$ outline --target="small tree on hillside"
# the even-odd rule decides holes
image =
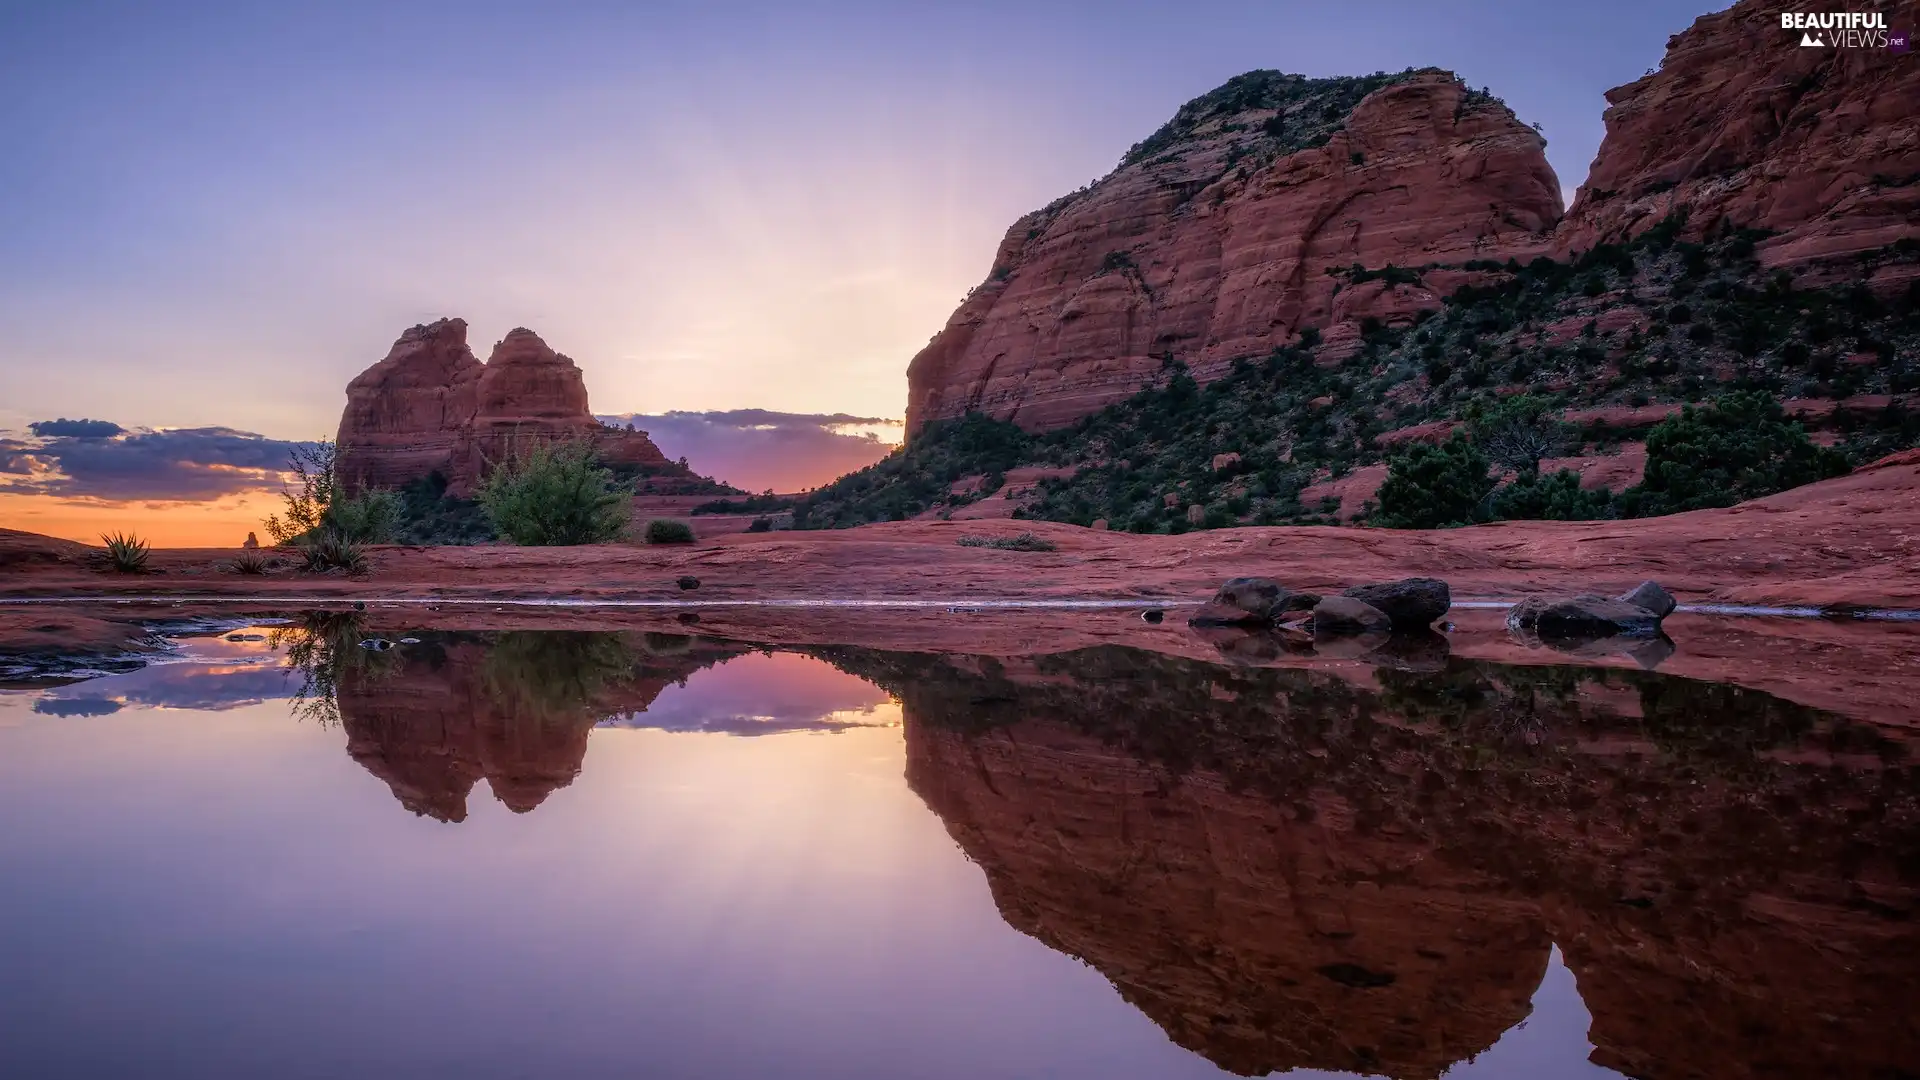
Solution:
[[[527,447],[516,446],[509,460],[494,470],[480,487],[478,499],[497,532],[517,544],[531,546],[560,546],[611,542],[625,535],[631,519],[631,495],[616,489],[612,472],[596,464],[590,444],[583,441],[564,443],[536,442]]]
[[[1467,412],[1472,439],[1490,461],[1520,473],[1537,472],[1541,460],[1559,454],[1568,442],[1566,425],[1555,416],[1549,403],[1533,395],[1521,394],[1484,405],[1477,403]]]
[[[1799,424],[1788,420],[1778,401],[1760,391],[1738,391],[1720,397],[1707,407],[1688,406],[1650,430],[1646,444],[1648,458],[1643,481],[1620,497],[1625,516],[1651,516],[1726,506],[1846,473],[1850,467],[1842,453],[1813,444]]]
[[[1387,528],[1412,529],[1455,527],[1488,520],[1488,498],[1495,485],[1486,456],[1468,439],[1457,434],[1440,446],[1417,444],[1389,458],[1389,473],[1378,494],[1378,508],[1369,519],[1371,524]]]

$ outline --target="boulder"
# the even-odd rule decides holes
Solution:
[[[1631,591],[1622,595],[1619,599],[1650,611],[1656,616],[1663,619],[1676,609],[1678,603],[1664,588],[1655,582],[1649,580],[1643,582]]]
[[[698,589],[701,583],[697,577],[690,575],[684,575],[676,578],[676,584],[679,589],[683,591],[690,591]]]
[[[1265,578],[1242,577],[1229,580],[1222,585],[1211,600],[1190,618],[1190,624],[1206,626],[1269,624],[1284,610],[1292,594],[1284,586]]]
[[[1515,605],[1506,619],[1510,630],[1535,636],[1543,640],[1576,638],[1597,639],[1628,636],[1649,637],[1659,633],[1661,617],[1645,607],[1621,599],[1589,595],[1567,598],[1530,598]]]
[[[1386,583],[1358,586],[1345,590],[1344,595],[1361,601],[1385,613],[1390,619],[1395,629],[1404,630],[1425,629],[1448,612],[1451,606],[1450,589],[1445,581],[1432,578],[1408,578]]]
[[[1393,626],[1392,620],[1386,613],[1364,601],[1350,596],[1324,597],[1313,609],[1312,627],[1316,638],[1326,635],[1360,635],[1389,632]]]

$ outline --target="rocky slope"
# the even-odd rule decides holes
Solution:
[[[336,440],[338,478],[350,492],[369,487],[396,488],[436,473],[446,478],[452,495],[469,495],[490,467],[510,457],[516,441],[589,440],[603,462],[667,481],[695,479],[689,469],[668,460],[642,431],[606,427],[591,414],[583,375],[571,359],[554,351],[532,331],[520,327],[510,331],[483,365],[468,348],[466,322],[456,318],[414,327],[402,334],[387,356],[351,381]]]
[[[1495,100],[1470,92],[1444,71],[1312,82],[1271,72],[1252,72],[1191,103],[1104,179],[1016,222],[996,252],[992,271],[909,368],[908,431],[974,410],[1036,431],[1064,426],[1151,383],[1167,357],[1183,362],[1202,384],[1224,374],[1235,357],[1262,357],[1312,327],[1326,342],[1315,357],[1323,365],[1353,358],[1369,327],[1405,327],[1463,285],[1497,284],[1534,255],[1573,256],[1637,236],[1684,211],[1677,237],[1694,241],[1730,227],[1758,231],[1760,267],[1799,270],[1803,283],[1868,280],[1887,295],[1920,278],[1920,260],[1885,255],[1920,234],[1920,141],[1904,118],[1920,95],[1920,64],[1883,49],[1800,49],[1797,35],[1779,28],[1777,6],[1744,0],[1673,37],[1660,71],[1610,92],[1606,139],[1573,207],[1562,221],[1557,182],[1541,154],[1542,140]],[[1614,296],[1548,334],[1556,342],[1598,319],[1604,334],[1646,324],[1644,312],[1606,316]],[[1890,25],[1919,23],[1920,2],[1903,0],[1888,11]]]

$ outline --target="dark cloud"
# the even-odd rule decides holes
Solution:
[[[112,699],[87,697],[61,698],[43,697],[33,703],[33,713],[63,717],[94,717],[108,715],[119,711],[124,703]]]
[[[126,432],[105,422],[59,420],[31,425],[41,439],[30,441],[0,439],[0,473],[32,474],[32,478],[0,485],[12,492],[113,500],[202,501],[247,491],[277,488],[293,448],[304,444],[266,438],[256,434],[223,427]],[[47,436],[48,430],[71,430],[74,425],[105,425],[120,433],[106,438],[96,434]]]
[[[630,423],[647,432],[669,458],[685,457],[696,470],[753,492],[770,488],[784,493],[815,487],[877,461],[891,451],[890,443],[864,434],[843,432],[839,428],[899,423],[888,419],[842,414],[796,414],[757,409],[704,412],[673,411],[662,414],[629,414],[601,418],[618,426]]]
[[[52,421],[41,421],[30,423],[29,428],[36,437],[46,438],[103,439],[125,434],[125,429],[110,421],[86,419],[68,419],[63,417]]]

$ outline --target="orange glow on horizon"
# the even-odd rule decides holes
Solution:
[[[263,545],[270,544],[262,524],[267,516],[282,509],[277,494],[255,491],[208,502],[114,502],[60,498],[55,496],[0,493],[0,526],[97,545],[103,533],[130,532],[158,547],[179,548],[208,547],[239,548],[249,531],[259,536]]]

